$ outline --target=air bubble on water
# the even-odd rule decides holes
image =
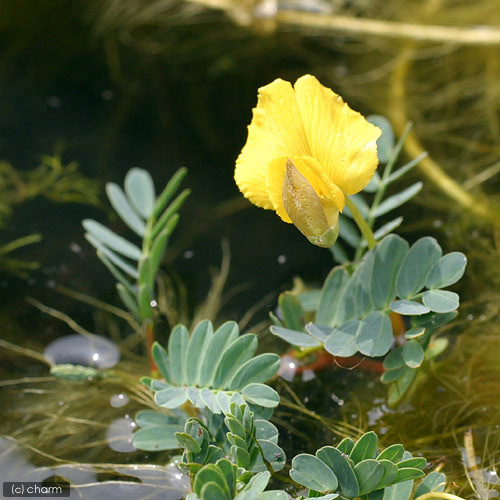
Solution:
[[[81,254],[82,252],[82,248],[77,243],[73,242],[69,245],[71,251],[75,253],[76,254]]]
[[[284,355],[286,356],[282,356],[279,370],[277,374],[285,380],[289,382],[293,380],[297,369],[297,364],[295,358],[288,356]]]
[[[129,398],[126,394],[120,393],[121,394],[116,394],[111,397],[110,400],[110,405],[113,407],[117,408],[122,407],[129,403],[130,399]]]
[[[129,418],[118,418],[111,422],[107,429],[106,435],[106,439],[109,447],[116,451],[123,453],[127,453],[135,451],[136,449],[132,443],[133,433],[135,426],[135,422]]]
[[[332,400],[340,406],[344,405],[344,400],[339,397],[333,393],[331,393],[330,396]]]
[[[120,358],[120,352],[117,346],[111,340],[95,335],[85,335],[73,334],[59,338],[51,343],[45,348],[44,353],[45,358],[52,364],[73,364],[106,369],[116,365]]]

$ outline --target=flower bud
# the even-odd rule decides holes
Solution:
[[[326,200],[320,198],[306,178],[299,172],[292,160],[288,157],[282,189],[282,196],[284,208],[293,223],[299,230],[314,245],[326,248],[331,247],[337,239],[339,230],[338,223],[339,210],[331,203]]]

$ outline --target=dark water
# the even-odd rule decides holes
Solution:
[[[267,57],[274,60],[276,67],[257,59],[253,69],[244,60],[231,70],[208,76],[212,61],[197,61],[196,65],[171,57],[143,57],[128,46],[120,52],[122,69],[118,76],[113,73],[103,42],[92,39],[92,25],[86,22],[85,11],[61,2],[27,2],[24,8],[14,8],[12,2],[4,8],[9,15],[4,39],[5,57],[0,69],[0,157],[22,171],[36,167],[41,154],[50,154],[61,146],[64,162],[78,161],[81,174],[100,181],[122,183],[126,172],[136,165],[150,170],[159,191],[179,166],[188,166],[189,174],[184,184],[192,189],[193,194],[181,213],[182,220],[175,236],[181,240],[169,260],[192,290],[192,306],[205,296],[209,280],[207,268],[220,265],[222,239],[227,238],[231,247],[232,261],[228,288],[243,283],[249,285],[237,304],[227,312],[237,316],[263,296],[289,284],[293,275],[300,273],[304,279],[322,279],[332,262],[328,254],[309,246],[295,229],[282,223],[276,215],[244,204],[233,180],[234,162],[244,142],[258,86],[276,77],[285,68],[292,73],[301,60],[288,57],[277,58],[277,50],[272,50]],[[6,240],[39,231],[45,239],[41,244],[20,251],[19,255],[40,260],[43,265],[41,271],[33,273],[29,286],[6,276],[2,283],[8,301],[30,293],[52,281],[112,300],[114,281],[107,276],[83,237],[80,220],[89,217],[108,223],[109,207],[103,193],[103,209],[74,204],[58,205],[38,198],[16,208],[2,239]],[[220,204],[232,201],[234,213],[221,219],[214,212]],[[111,225],[125,236],[131,236],[118,222],[111,220]],[[36,16],[44,17],[45,23],[38,23]]]

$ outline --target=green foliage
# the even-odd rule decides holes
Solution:
[[[183,324],[172,328],[167,348],[155,342],[151,348],[152,361],[163,379],[144,377],[141,382],[151,390],[160,411],[143,410],[136,417],[138,428],[132,441],[137,448],[151,451],[184,448],[180,468],[190,474],[193,489],[186,500],[284,500],[291,497],[284,490],[265,491],[270,477],[285,468],[286,456],[278,444],[278,430],[269,420],[281,396],[265,382],[277,374],[281,358],[272,352],[255,355],[258,345],[257,336],[251,333],[241,335],[236,322],[228,321],[215,330],[211,322],[206,320],[198,323],[191,334]],[[436,330],[454,318],[459,304],[459,295],[444,289],[461,279],[468,261],[459,251],[444,255],[436,239],[425,237],[410,245],[399,236],[388,234],[402,222],[399,216],[374,232],[378,243],[369,249],[352,224],[343,219],[341,235],[356,251],[355,262],[332,269],[320,290],[312,290],[300,296],[287,291],[279,296],[280,319],[273,316],[272,333],[297,346],[311,350],[323,348],[334,356],[348,357],[360,353],[365,356],[385,357],[383,382],[389,384],[389,404],[397,403],[412,385],[418,369],[445,350],[448,341],[434,338]],[[142,169],[132,169],[126,176],[123,190],[115,184],[108,184],[106,190],[112,206],[128,227],[143,239],[141,248],[95,221],[83,220],[87,239],[97,248],[99,256],[118,281],[118,293],[129,309],[142,321],[151,321],[155,279],[170,236],[178,221],[178,211],[190,191],[185,190],[172,201],[186,171],[181,168],[157,199],[152,178]],[[435,472],[424,478],[427,460],[407,453],[401,444],[394,444],[379,452],[377,434],[368,431],[355,442],[347,437],[336,446],[321,447],[315,454],[299,453],[292,460],[288,481],[309,491],[296,499],[404,500],[433,491],[442,491],[445,477]],[[386,188],[415,165],[415,161],[391,172],[405,137],[395,145],[392,130],[382,117],[373,117],[384,132],[379,144],[380,161],[386,164],[382,177],[376,176],[366,191],[374,194],[371,207],[358,195],[350,210],[363,214],[369,227],[373,227],[376,218],[398,208],[423,187],[418,183],[384,200]],[[390,315],[396,313],[408,317],[409,324],[404,343],[393,349],[394,335]],[[356,220],[362,227],[366,226],[357,214]],[[368,229],[363,232],[371,240]]]
[[[144,383],[154,391],[156,403],[161,407],[171,409],[179,407],[188,401],[196,408],[206,409],[215,414],[228,413],[231,403],[241,404],[246,402],[260,414],[269,414],[268,410],[278,405],[279,397],[275,390],[263,384],[277,373],[280,363],[279,355],[267,353],[254,356],[258,343],[257,336],[250,333],[241,336],[236,322],[226,322],[214,332],[211,322],[206,320],[199,323],[194,329],[191,336],[185,326],[179,325],[171,331],[167,351],[158,342],[153,345],[153,358],[164,381],[143,379]]]
[[[179,412],[176,414],[164,414],[149,410],[143,410],[136,415],[135,419],[136,423],[139,428],[134,434],[133,439],[133,443],[136,448],[148,451],[158,451],[179,448],[179,444],[174,434],[183,430],[186,417],[183,413]]]
[[[268,464],[274,472],[282,469],[286,461],[286,456],[283,450],[277,445],[278,439],[278,431],[275,426],[266,420],[262,420],[254,421],[253,414],[247,404],[238,406],[233,402],[230,407],[230,412],[226,413],[224,421],[226,426],[230,431],[225,435],[231,445],[230,454],[232,459],[238,466],[254,472],[262,472],[267,470]]]
[[[217,443],[206,426],[199,420],[192,418],[187,421],[183,432],[176,433],[177,438],[184,448],[183,459],[179,466],[191,474],[194,493],[188,495],[186,500],[237,499],[257,498],[263,500],[269,498],[289,498],[284,491],[264,491],[269,479],[269,473],[282,469],[285,459],[284,452],[276,444],[278,436],[277,430],[262,430],[246,404],[239,406],[233,403],[224,420],[230,445],[229,452],[226,444]],[[411,456],[400,444],[391,445],[380,453],[377,448],[378,438],[373,431],[362,435],[356,443],[347,437],[336,447],[326,446],[318,450],[315,455],[299,454],[294,457],[289,475],[294,482],[309,490],[306,498],[319,498],[325,500],[341,499],[384,500],[410,500],[413,489],[414,480],[424,478],[417,487],[414,498],[421,494],[432,491],[442,491],[445,480],[444,474],[434,472],[425,477],[423,470],[428,463],[424,458]],[[263,446],[271,432],[274,447],[272,451]],[[279,462],[272,458],[279,454],[281,458]],[[261,465],[255,460],[254,456],[259,457]]]
[[[97,221],[86,219],[82,223],[86,231],[85,237],[97,250],[97,255],[117,280],[117,291],[124,304],[134,315],[140,321],[151,319],[153,315],[153,305],[155,279],[167,248],[169,239],[179,220],[178,212],[190,192],[187,188],[172,199],[187,172],[184,167],[176,172],[157,199],[153,181],[149,173],[143,169],[133,168],[125,176],[124,189],[113,183],[106,184],[106,192],[113,208],[126,225],[142,239],[141,247],[120,236]]]
[[[461,278],[466,267],[467,259],[462,253],[455,252],[442,256],[442,249],[434,238],[426,237],[420,239],[410,247],[407,242],[397,235],[387,235],[371,251],[368,251],[350,276],[345,267],[335,267],[327,277],[318,297],[315,322],[302,326],[301,318],[306,315],[299,299],[289,293],[279,297],[283,319],[282,326],[273,325],[270,332],[298,347],[322,347],[334,356],[347,357],[360,353],[370,357],[379,357],[388,354],[394,339],[393,330],[389,315],[393,312],[409,317],[410,328],[406,333],[407,342],[390,353],[385,364],[386,372],[383,377],[383,382],[393,384],[390,390],[390,401],[393,405],[405,394],[415,377],[416,371],[425,360],[437,356],[436,351],[426,357],[426,350],[434,345],[431,338],[438,328],[454,318],[459,304],[458,294],[438,288],[453,284]]]
[[[256,420],[257,431],[252,427],[248,428],[249,416],[244,417],[244,428],[249,435],[242,439],[249,439],[256,434],[263,439],[261,447],[271,453],[284,456],[281,449],[277,450],[277,430],[266,420],[271,416],[273,408],[279,404],[279,396],[276,391],[264,383],[277,373],[280,363],[279,355],[266,353],[255,356],[258,342],[255,334],[240,335],[237,323],[227,322],[214,331],[212,323],[206,320],[199,323],[190,335],[185,326],[179,325],[171,331],[167,350],[155,341],[152,347],[152,357],[163,380],[144,377],[141,381],[153,392],[157,405],[167,411],[175,411],[172,415],[158,414],[150,411],[138,413],[137,423],[140,428],[134,435],[134,444],[137,448],[149,450],[174,449],[180,447],[173,434],[182,430],[188,416],[178,408],[187,403],[201,411],[201,415],[215,417],[212,423],[216,435],[222,424],[222,415],[226,416],[228,430],[233,437],[226,436],[235,448],[230,452],[242,457],[246,453],[250,455],[252,466],[260,466],[253,448],[245,449],[239,446],[242,435],[232,431],[238,427],[237,421],[240,417],[238,406],[247,403],[260,418]],[[268,462],[280,462],[277,458]]]
[[[178,326],[172,331],[167,351],[156,342],[153,347],[153,357],[164,380],[142,379],[155,394],[155,401],[174,414],[162,414],[148,410],[139,413],[136,418],[139,429],[134,436],[134,446],[151,451],[183,447],[184,451],[179,466],[190,474],[194,491],[186,497],[190,500],[233,499],[286,499],[288,494],[283,491],[265,491],[270,476],[283,468],[286,460],[285,452],[278,446],[278,429],[265,418],[258,418],[252,408],[261,411],[279,404],[279,395],[271,396],[266,391],[274,391],[263,383],[277,371],[279,360],[276,355],[268,354],[254,355],[257,344],[253,334],[240,335],[236,323],[227,322],[214,332],[210,321],[201,321],[190,334],[184,326]],[[300,498],[381,500],[410,500],[414,481],[423,477],[427,461],[420,457],[413,457],[399,444],[391,445],[379,453],[377,436],[373,431],[364,434],[355,442],[348,438],[341,441],[337,447],[326,446],[318,450],[315,455],[299,454],[293,458],[289,477],[296,483],[308,489],[308,496]],[[433,474],[420,483],[417,492],[437,491],[442,487],[442,476]],[[188,417],[179,407],[188,402],[200,412],[198,418]]]
[[[247,404],[238,405],[232,402],[229,410],[224,413],[223,425],[215,434],[199,419],[191,418],[187,420],[183,432],[178,432],[174,435],[184,450],[183,458],[180,466],[192,474],[200,470],[200,466],[216,463],[221,457],[229,457],[238,469],[256,473],[269,470],[275,472],[282,469],[286,461],[286,456],[284,452],[278,445],[278,431],[275,426],[266,420],[254,418],[254,414]]]
[[[356,443],[350,441],[348,447],[351,451],[346,454],[346,441],[342,442],[338,447],[326,446],[317,451],[315,455],[305,454],[298,455],[293,459],[290,477],[300,484],[310,489],[310,493],[320,493],[324,494],[338,492],[345,499],[352,499],[360,497],[364,499],[380,498],[386,499],[384,491],[391,491],[391,487],[399,483],[413,483],[414,479],[422,478],[425,474],[423,470],[427,463],[425,459],[418,457],[413,459],[410,454],[404,451],[402,445],[393,445],[379,453],[377,449],[378,439],[374,432],[368,432],[361,436]],[[433,480],[427,480],[426,487],[434,484]],[[376,492],[380,492],[380,496],[376,496]]]
[[[261,472],[252,477],[246,484],[235,480],[235,466],[226,459],[220,459],[217,463],[204,466],[196,475],[193,486],[194,492],[186,496],[186,500],[233,500],[275,500],[288,500],[288,494],[282,491],[273,490],[264,492],[270,477],[270,472]],[[239,489],[235,497],[234,494],[237,487]]]

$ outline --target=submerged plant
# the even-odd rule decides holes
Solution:
[[[40,234],[35,233],[30,235],[22,237],[1,246],[0,247],[0,269],[22,278],[28,277],[29,271],[36,269],[40,267],[40,262],[26,261],[11,257],[11,253],[18,249],[37,242],[41,241],[42,238]]]
[[[6,224],[14,206],[39,196],[43,196],[54,202],[72,202],[99,205],[98,188],[97,182],[83,176],[78,170],[78,163],[74,161],[64,165],[60,151],[56,151],[53,155],[45,154],[41,156],[40,164],[35,168],[27,171],[19,171],[7,162],[0,162],[0,228]]]
[[[14,207],[42,195],[53,202],[72,202],[98,205],[98,184],[93,180],[87,178],[78,172],[78,164],[74,160],[67,165],[63,163],[60,151],[56,151],[53,155],[42,154],[40,164],[35,168],[28,171],[20,171],[7,162],[0,160],[0,230],[9,224]],[[38,232],[15,239],[7,243],[0,244],[0,269],[21,278],[28,278],[29,272],[40,267],[40,262],[22,260],[12,256],[12,252],[18,249],[41,241],[42,237]]]

